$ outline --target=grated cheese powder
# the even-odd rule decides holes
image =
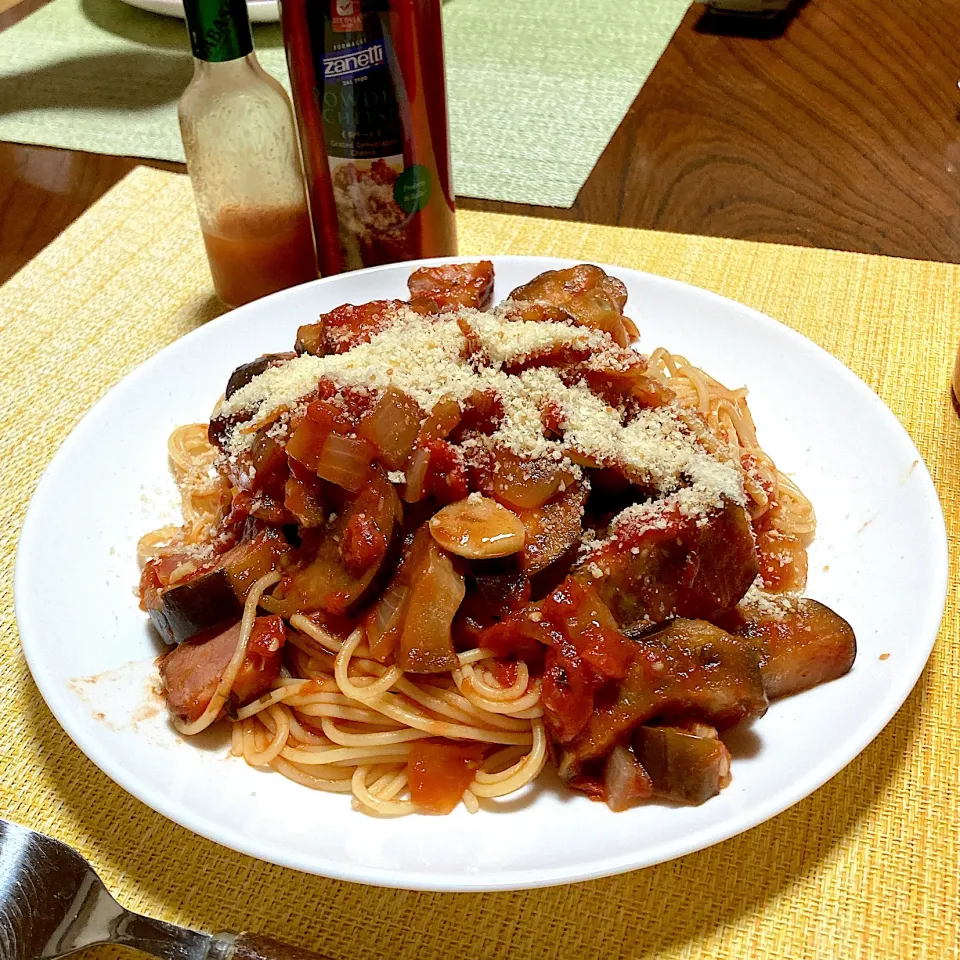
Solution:
[[[450,398],[462,404],[475,391],[493,391],[502,399],[504,420],[486,443],[507,448],[521,457],[566,461],[571,450],[602,466],[618,466],[631,481],[661,494],[677,494],[686,515],[702,514],[724,499],[743,505],[746,501],[739,465],[711,456],[697,440],[704,431],[674,404],[643,410],[629,417],[597,395],[583,382],[572,382],[568,371],[537,365],[511,375],[502,367],[567,347],[590,353],[589,368],[623,371],[641,358],[618,347],[607,334],[571,323],[519,321],[508,304],[487,313],[466,309],[426,317],[400,306],[386,329],[345,353],[320,357],[304,355],[262,372],[223,404],[218,415],[252,414],[252,424],[268,421],[314,392],[322,378],[338,385],[382,390],[391,385],[411,397],[426,414],[442,399]],[[233,430],[229,442],[230,454],[239,455],[251,447],[256,433],[246,424],[244,430]],[[541,415],[548,404],[563,426],[562,440],[545,437]],[[460,324],[468,327],[480,352],[467,357],[470,344]]]

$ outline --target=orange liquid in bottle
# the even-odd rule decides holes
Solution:
[[[311,222],[305,206],[283,208],[222,210],[213,229],[203,229],[203,235],[215,289],[220,299],[230,306],[236,307],[282,289],[317,278],[318,272]]]

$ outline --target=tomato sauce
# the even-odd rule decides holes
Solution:
[[[318,272],[310,219],[305,206],[265,209],[250,208],[221,211],[214,226],[202,230],[215,288],[218,296],[229,306],[236,307],[282,289],[317,278]]]

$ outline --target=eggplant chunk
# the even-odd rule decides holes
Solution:
[[[728,728],[744,720],[757,719],[766,712],[768,702],[764,691],[757,652],[750,644],[705,621],[676,619],[659,631],[637,642],[637,653],[623,680],[619,681],[606,704],[596,706],[584,730],[562,748],[559,766],[560,777],[568,781],[581,773],[584,763],[607,755],[614,745],[631,735],[639,726],[653,720],[702,720],[719,729]],[[545,717],[549,730],[551,718],[548,713]]]
[[[737,612],[739,623],[734,632],[755,646],[760,658],[760,667],[766,694],[771,699],[799,692],[844,675],[852,668],[856,655],[856,638],[850,624],[828,607],[812,599],[805,598],[793,602],[790,608],[776,614],[760,615],[756,610],[740,607]]]
[[[680,727],[656,726],[652,727],[642,726],[635,732],[633,740],[634,752],[651,779],[654,794],[669,800],[695,805],[699,805],[716,794],[730,782],[730,753],[712,728],[706,727],[707,735]]]
[[[713,620],[736,606],[758,574],[758,561],[749,519],[741,506],[729,502],[701,518],[684,516],[678,503],[665,503],[662,513],[641,522],[625,521],[610,538],[589,554],[576,571],[576,577],[592,584],[617,619],[621,629],[628,631],[637,626],[649,627],[673,617]]]
[[[623,311],[627,298],[626,288],[621,281],[608,275],[599,267],[589,264],[580,264],[570,268],[542,273],[526,284],[514,290],[510,295],[510,300],[541,302],[564,308],[579,324],[608,333],[619,346],[626,347],[636,327],[630,322],[631,332],[624,322]]]
[[[412,298],[432,301],[442,309],[455,309],[461,306],[487,311],[492,301],[494,282],[494,269],[491,260],[471,263],[448,264],[420,268],[411,273],[407,284]]]
[[[401,309],[408,308],[424,315],[437,312],[436,305],[420,301],[409,304],[399,300],[375,300],[359,305],[343,304],[320,316],[315,323],[302,325],[298,329],[295,347],[297,355],[309,354],[319,356],[344,353],[361,343],[368,342],[371,338],[389,327]]]
[[[654,674],[666,673],[666,680],[653,680],[659,691],[658,716],[665,718],[701,719],[720,729],[731,727],[744,720],[760,718],[766,711],[768,703],[763,686],[758,654],[749,644],[706,621],[677,618],[640,643]],[[657,663],[664,663],[663,670],[656,670]]]
[[[371,471],[369,484],[347,499],[339,514],[328,519],[323,536],[314,556],[303,566],[281,582],[272,594],[278,614],[289,617],[298,612],[323,610],[337,615],[355,612],[362,604],[397,540],[402,506],[393,486],[378,467]]]
[[[297,356],[294,352],[266,354],[252,361],[243,364],[234,370],[228,380],[223,399],[228,400],[238,391],[250,383],[253,379],[271,368],[279,366]],[[248,421],[252,416],[251,411],[239,411],[226,416],[216,411],[209,421],[207,434],[209,442],[225,451],[228,438],[239,424]]]
[[[512,614],[524,608],[531,596],[531,582],[521,571],[512,569],[496,573],[486,573],[478,572],[479,563],[469,570],[465,583],[465,597],[459,608],[453,627],[453,635],[460,650],[482,646],[481,640],[484,630],[496,625]]]
[[[216,446],[222,451],[226,450],[229,439],[236,427],[240,424],[248,421],[253,416],[250,411],[242,411],[237,413],[226,415],[215,413],[211,418],[208,425],[207,436],[210,443]]]
[[[513,509],[524,525],[526,533],[524,547],[518,555],[518,565],[526,576],[530,577],[548,567],[567,552],[579,539],[581,531],[581,519],[589,491],[589,482],[583,481],[569,486],[560,498],[537,508]]]
[[[192,641],[181,645],[162,660],[160,671],[169,712],[186,723],[194,722],[203,714],[215,693],[221,679],[236,650],[240,637],[240,622],[203,642]],[[269,690],[279,675],[282,663],[281,651],[286,639],[286,629],[281,617],[264,615],[255,620],[244,658],[231,690],[230,701],[235,707],[243,706]]]
[[[242,615],[243,607],[234,589],[230,578],[223,568],[217,568],[159,593],[159,605],[148,610],[151,621],[166,644],[173,645],[180,644],[201,633],[237,619]]]
[[[235,393],[268,369],[278,366],[295,357],[296,353],[289,352],[285,353],[266,354],[252,361],[243,364],[234,370],[229,379],[225,391],[225,399],[229,399]]]
[[[215,568],[196,575],[190,579],[159,591],[148,612],[155,627],[165,642],[172,645],[184,642],[199,634],[214,629],[239,618],[243,611],[243,604],[253,582],[276,568],[288,546],[282,537],[270,530],[240,543],[219,558]]]
[[[250,539],[241,541],[220,558],[218,565],[227,574],[234,591],[241,603],[245,601],[252,585],[260,578],[278,568],[284,556],[290,549],[285,539],[273,529],[269,528]]]

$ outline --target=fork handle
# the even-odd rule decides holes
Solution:
[[[329,960],[329,958],[298,947],[294,947],[251,932],[243,932],[238,934],[224,933],[214,935],[204,960]]]

